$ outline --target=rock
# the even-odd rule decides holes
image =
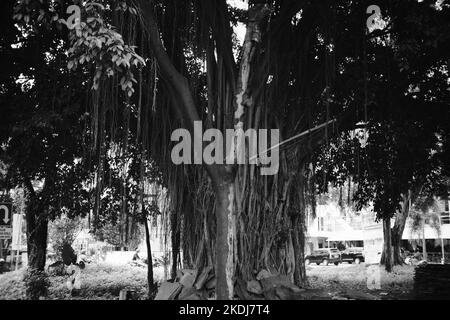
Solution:
[[[292,293],[288,288],[284,287],[276,287],[275,290],[276,295],[278,296],[280,300],[295,300],[295,299],[292,294]]]
[[[288,288],[296,294],[301,294],[301,293],[306,291],[307,290],[298,287],[294,285],[293,285]]]
[[[266,290],[263,293],[265,299],[268,300],[280,300],[276,292],[275,288],[270,288],[272,289]]]
[[[180,272],[182,276],[188,274],[190,274],[196,276],[198,272],[198,270],[194,269],[182,269],[178,271]]]
[[[333,300],[333,299],[325,290],[319,289],[310,289],[304,290],[303,288],[303,291],[299,293],[295,293],[294,296],[297,300]],[[342,298],[344,297],[339,297]]]
[[[291,283],[290,277],[285,275],[275,275],[277,276],[272,276],[261,279],[260,282],[265,297],[268,296],[273,298],[274,293],[280,300],[305,300],[305,298],[301,295],[306,291],[298,287]]]
[[[179,283],[183,285],[183,287],[193,287],[195,280],[195,275],[190,273],[183,274],[179,281]]]
[[[205,267],[195,282],[195,287],[197,290],[201,290],[206,282],[210,277],[209,278],[211,270],[212,272],[213,267],[212,266],[209,266]]]
[[[358,300],[379,300],[379,298],[378,297],[371,294],[355,290],[347,290],[345,294],[343,294],[343,296],[351,299]]]
[[[261,285],[264,291],[267,290],[281,286],[284,286],[290,288],[299,288],[294,285],[291,282],[288,276],[282,275],[275,275],[277,276],[272,276],[264,278],[260,280]]]
[[[192,269],[178,269],[177,272],[177,279],[179,280],[185,275],[193,275],[195,278],[197,275],[198,270]]]
[[[253,300],[254,298],[254,297],[250,295],[246,288],[247,286],[244,280],[237,278],[237,280],[235,284],[235,294],[242,300]]]
[[[181,291],[183,287],[180,283],[175,283],[165,282],[163,283],[162,283],[154,300],[174,300],[180,292]]]
[[[178,300],[190,300],[189,297],[193,295],[199,295],[199,293],[195,288],[191,287],[184,287],[181,291],[181,292],[178,297]]]
[[[259,281],[255,280],[252,280],[247,282],[247,291],[251,293],[258,294],[258,295],[263,293],[263,290],[261,285]]]
[[[193,294],[185,298],[179,300],[205,300],[203,299],[199,296],[197,294]]]
[[[271,277],[273,276],[270,272],[264,269],[260,271],[256,277],[257,280],[259,280]]]

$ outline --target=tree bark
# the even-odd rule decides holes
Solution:
[[[306,274],[304,260],[304,234],[301,228],[298,224],[298,218],[295,218],[294,225],[292,233],[293,239],[293,244],[295,261],[294,278],[294,284],[302,288],[306,283]]]
[[[224,181],[224,182],[216,186],[216,219],[217,223],[216,244],[216,265],[215,265],[217,281],[216,290],[216,300],[224,300],[233,299],[234,293],[234,271],[235,267],[234,254],[234,244],[236,237],[234,203],[234,185],[232,181]]]
[[[234,256],[234,247],[236,224],[234,212],[234,165],[229,165],[209,165],[205,167],[214,185],[216,200],[216,220],[217,224],[216,245],[216,275],[217,279],[216,292],[217,300],[233,299],[233,281],[235,267]],[[158,62],[162,76],[175,95],[173,99],[177,101],[176,106],[185,119],[192,132],[195,121],[201,121],[187,80],[175,67],[162,43],[151,2],[145,1],[140,1],[140,6],[144,19],[144,25],[149,35],[150,46]],[[251,63],[255,53],[255,46],[261,39],[259,24],[270,12],[265,5],[260,4],[251,7],[249,11],[249,21],[243,47],[243,51],[238,79],[231,79],[237,81],[238,85],[236,90],[234,124],[234,129],[244,129],[244,123],[245,107],[251,98],[247,91],[250,77]],[[235,152],[241,149],[235,144]],[[203,140],[195,135],[194,139]]]
[[[30,270],[44,271],[45,269],[48,232],[48,219],[42,201],[37,196],[30,180],[25,179],[25,188],[28,193],[28,200],[26,212],[27,242],[28,266]]]
[[[180,232],[178,222],[178,214],[177,212],[173,212],[171,218],[171,236],[172,254],[172,258],[171,279],[175,279],[177,275],[177,272],[178,258],[180,250]]]
[[[150,237],[150,233],[147,219],[144,223],[146,238],[147,260],[147,266],[148,264],[147,271],[148,293],[149,300],[150,299],[152,299],[154,295],[155,288],[154,284],[153,271],[153,263],[151,246]]]
[[[391,220],[390,218],[386,218],[384,219],[383,220],[383,225],[384,245],[383,250],[385,253],[384,258],[384,260],[382,256],[381,264],[385,266],[385,270],[388,272],[392,272],[393,264],[393,252],[392,248],[391,231]]]
[[[409,215],[410,206],[410,202],[412,199],[412,192],[409,190],[408,194],[403,196],[403,201],[401,210],[396,216],[394,226],[391,230],[391,240],[393,251],[393,265],[403,265],[404,263],[403,257],[401,255],[401,245],[402,237],[406,224],[407,219]],[[383,247],[382,258],[381,256],[381,261],[384,261],[386,254],[385,247]]]
[[[44,212],[37,212],[33,209],[33,205],[27,211],[26,213],[27,229],[28,267],[33,270],[44,271],[45,269],[46,258],[46,254],[48,231],[48,221],[46,216]]]
[[[410,206],[410,202],[412,197],[412,193],[410,190],[407,195],[403,196],[403,202],[401,211],[396,217],[395,223],[392,229],[392,235],[393,255],[394,259],[393,264],[396,265],[403,265],[404,263],[403,257],[401,255],[401,245],[402,237],[405,227],[407,219],[409,215]]]

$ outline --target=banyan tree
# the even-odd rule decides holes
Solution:
[[[360,60],[366,33],[366,6],[348,1],[251,0],[238,7],[225,0],[154,0],[96,1],[38,1],[29,15],[39,16],[39,8],[45,7],[51,24],[67,16],[66,10],[69,5],[79,5],[81,15],[67,18],[68,66],[70,70],[83,70],[90,75],[90,88],[86,101],[86,149],[95,172],[93,222],[98,221],[103,213],[101,196],[107,180],[107,157],[113,146],[118,146],[121,156],[132,152],[139,165],[136,187],[143,189],[146,164],[151,163],[160,171],[169,201],[164,214],[171,235],[173,276],[179,266],[196,268],[213,267],[217,278],[216,295],[218,299],[233,299],[235,285],[253,278],[262,269],[289,275],[295,284],[304,285],[306,280],[303,253],[305,242],[305,216],[308,209],[314,212],[316,179],[327,179],[326,175],[316,178],[312,157],[315,151],[344,126],[361,120],[351,109],[362,101],[361,95],[355,94],[351,97],[336,94],[334,90],[349,69],[361,78],[363,68]],[[279,130],[279,143],[268,143],[264,151],[259,145],[258,154],[279,152],[279,165],[274,175],[261,174],[265,167],[261,160],[243,163],[235,161],[244,149],[248,161],[250,138],[240,139],[239,134],[233,135],[230,150],[215,149],[216,154],[231,155],[234,162],[220,161],[210,164],[174,164],[171,158],[172,150],[178,141],[172,141],[172,132],[181,128],[189,132],[193,140],[201,139],[193,127],[200,121],[204,130],[217,129],[225,135],[227,129]],[[201,146],[202,151],[214,144],[221,145],[215,136]],[[236,30],[246,30],[244,39],[237,37]],[[136,211],[145,211],[144,206],[137,204]],[[127,208],[123,208],[121,214],[129,215]],[[342,114],[350,117],[335,118]],[[181,250],[184,261],[179,260]]]

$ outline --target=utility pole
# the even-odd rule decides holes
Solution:
[[[439,215],[439,223],[440,229],[439,235],[440,233],[441,247],[441,254],[442,252],[441,264],[445,264],[445,253],[444,242],[441,230],[442,230],[442,218],[440,214]]]

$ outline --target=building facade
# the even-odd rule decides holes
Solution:
[[[370,207],[366,208],[359,212],[355,212],[346,208],[340,208],[335,202],[323,205],[318,205],[316,209],[316,217],[313,218],[311,214],[308,214],[307,221],[307,237],[305,252],[307,254],[316,249],[332,247],[358,247],[363,248],[366,256],[366,260],[370,263],[378,263],[381,256],[383,245],[383,232],[382,223],[375,220],[376,215]],[[435,217],[438,217],[438,223],[429,221],[425,221],[422,227],[418,229],[413,227],[413,220],[408,217],[402,239],[402,245],[406,250],[411,251],[418,249],[422,251],[424,242],[431,261],[434,256],[442,257],[442,251],[447,257],[450,252],[450,205],[449,200],[440,199],[436,199],[436,205],[434,209]],[[393,226],[395,219],[392,219]]]

